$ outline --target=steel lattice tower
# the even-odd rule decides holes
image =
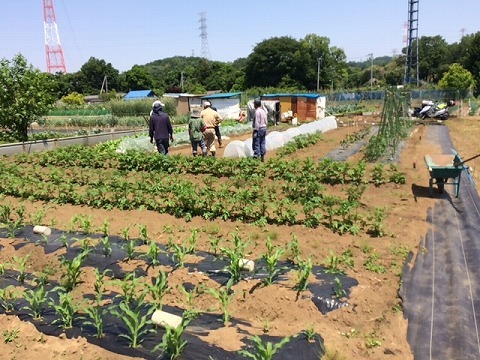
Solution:
[[[412,83],[412,77],[413,70],[415,73],[415,77],[414,79],[417,85],[419,85],[419,74],[418,67],[419,63],[418,58],[418,20],[419,4],[419,0],[409,0],[408,20],[407,39],[406,57],[405,68],[404,84],[408,84]]]
[[[61,44],[57,26],[55,13],[53,4],[53,0],[43,0],[44,24],[45,47],[46,53],[47,71],[50,73],[55,73],[59,72],[66,73],[66,68]]]
[[[208,38],[206,20],[206,12],[201,12],[200,15],[200,26],[201,48],[201,53],[203,58],[209,60],[210,58],[210,54],[208,42]]]

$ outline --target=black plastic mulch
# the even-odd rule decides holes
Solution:
[[[480,359],[480,339],[479,335],[480,311],[480,200],[472,179],[468,171],[464,171],[461,176],[459,197],[455,198],[453,187],[447,185],[441,195],[436,188],[433,196],[437,199],[435,206],[429,209],[426,221],[432,226],[426,235],[420,242],[420,249],[412,268],[405,266],[401,291],[404,307],[404,313],[409,322],[408,331],[408,339],[416,360],[433,359],[437,360],[448,359]],[[447,127],[441,126],[428,127],[426,141],[441,145],[443,153],[451,153],[452,146]],[[416,197],[428,196],[428,184],[413,184],[412,191]],[[466,157],[472,154],[459,154]]]

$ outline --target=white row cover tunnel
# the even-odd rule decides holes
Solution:
[[[298,135],[312,134],[318,132],[325,132],[337,128],[337,122],[335,117],[327,117],[325,118],[308,123],[306,123],[294,128],[290,128],[283,132],[275,131],[268,132],[266,138],[266,147],[267,151],[283,147],[286,144],[294,139]],[[229,143],[225,148],[223,157],[231,158],[248,157],[253,157],[252,143],[252,139],[248,138],[246,141],[235,140]]]

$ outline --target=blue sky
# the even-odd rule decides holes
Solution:
[[[358,61],[366,60],[371,52],[375,57],[399,53],[404,45],[404,26],[408,17],[408,0],[306,0],[284,1],[174,0],[53,0],[61,42],[68,72],[76,72],[92,56],[106,61],[122,72],[128,70],[135,64],[141,65],[156,60],[178,55],[183,56],[202,56],[202,44],[200,36],[200,13],[205,12],[210,60],[231,61],[249,55],[257,43],[275,36],[290,36],[299,40],[311,33],[328,37],[332,46],[336,46],[344,50],[349,60]],[[0,57],[10,59],[16,54],[22,53],[31,64],[45,72],[46,66],[43,26],[43,9],[42,0],[2,0],[0,28],[3,40],[0,44]],[[471,34],[480,31],[480,0],[419,0],[419,36],[441,35],[449,44],[459,41],[462,33]]]

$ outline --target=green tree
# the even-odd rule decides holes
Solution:
[[[256,45],[252,52],[247,59],[245,71],[245,87],[252,87],[257,86],[259,87],[278,86],[287,75],[295,81],[301,84],[305,83],[310,55],[303,50],[302,43],[290,37],[285,36],[283,37],[276,37],[265,40]]]
[[[40,116],[46,114],[56,100],[54,95],[55,89],[55,84],[52,77],[48,73],[43,73],[39,70],[28,64],[26,59],[21,54],[17,54],[11,61],[3,58],[0,62],[0,126],[9,134],[21,141],[28,141],[28,126]]]
[[[152,89],[154,85],[154,81],[152,76],[148,69],[143,66],[134,65],[131,70],[125,72],[124,77],[125,82],[124,86],[128,91],[133,90],[143,90]]]
[[[80,94],[76,92],[73,92],[61,98],[61,101],[66,104],[71,105],[82,105],[85,103],[83,95]]]
[[[473,88],[475,85],[475,80],[472,74],[467,70],[459,64],[455,63],[450,66],[448,71],[447,71],[439,82],[439,86],[444,89],[468,90]]]
[[[419,78],[422,80],[437,83],[443,74],[448,68],[448,61],[450,57],[449,48],[447,43],[441,36],[437,35],[432,37],[424,36],[419,39],[418,49],[419,55]]]
[[[108,85],[109,89],[118,89],[118,83],[119,71],[112,66],[113,65],[103,60],[92,57],[80,68],[78,83],[74,90],[85,95],[88,94],[97,94],[100,92],[105,76],[107,77]]]
[[[476,94],[480,93],[480,32],[477,32],[473,37],[471,41],[470,46],[467,51],[464,67],[473,75],[476,83]]]

